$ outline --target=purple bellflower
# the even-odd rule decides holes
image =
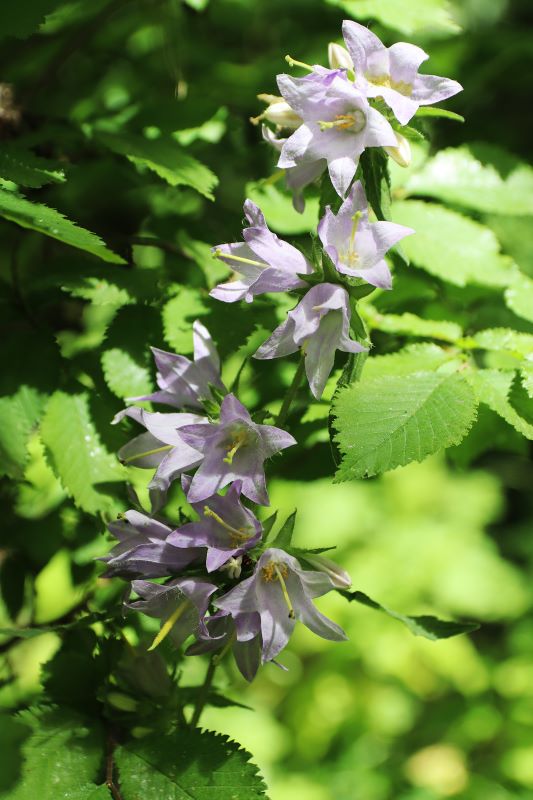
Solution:
[[[301,348],[305,356],[305,369],[311,390],[315,398],[320,399],[334,363],[336,349],[350,353],[357,353],[366,350],[364,346],[349,338],[351,314],[348,293],[341,285],[323,283],[312,287],[294,309],[288,313],[286,321],[276,328],[268,340],[262,344],[253,356],[259,359],[269,359],[286,356]]]
[[[355,86],[368,97],[382,97],[402,125],[407,124],[421,105],[428,105],[442,101],[462,91],[462,86],[457,82],[447,78],[431,75],[418,74],[419,66],[430,57],[420,48],[409,43],[399,42],[386,49],[380,39],[367,28],[353,21],[343,21],[343,33],[345,42],[352,59],[355,76]]]
[[[228,394],[221,404],[220,422],[188,425],[180,429],[180,437],[195,452],[200,453],[203,460],[192,480],[187,498],[192,504],[207,500],[218,491],[233,481],[241,480],[241,490],[244,495],[254,502],[264,505],[269,505],[263,464],[265,460],[281,450],[296,444],[296,440],[288,433],[274,426],[255,424],[249,413],[233,394]]]
[[[216,586],[199,578],[192,577],[175,579],[163,585],[141,580],[132,581],[132,590],[141,598],[127,603],[127,607],[163,621],[161,628],[148,650],[153,650],[168,636],[176,647],[180,646],[190,634],[200,634],[206,637],[210,636],[204,620],[209,604],[211,595],[217,590]]]
[[[242,299],[252,303],[254,296],[269,292],[278,292],[306,286],[298,274],[309,274],[313,272],[313,267],[306,257],[296,248],[280,239],[268,229],[263,213],[251,200],[247,199],[244,204],[244,211],[250,226],[243,230],[244,242],[225,244],[213,248],[213,252],[230,266],[234,270],[242,275],[241,279],[220,284],[210,291],[211,296],[225,302],[235,302]]]
[[[120,449],[118,456],[122,463],[141,468],[157,468],[154,476],[149,485],[150,495],[154,509],[159,508],[164,502],[170,483],[188,469],[196,468],[204,456],[184,441],[177,432],[184,426],[203,421],[204,417],[189,413],[166,413],[151,412],[135,407],[129,407],[118,413],[113,420],[114,425],[126,416],[130,417],[145,427],[148,431],[136,437]]]
[[[326,158],[332,183],[339,196],[344,197],[356,172],[361,154],[367,147],[386,146],[397,146],[397,140],[391,125],[378,111],[370,106],[364,94],[347,80],[345,70],[330,70],[314,67],[312,73],[302,78],[293,78],[287,74],[278,75],[278,83],[281,93],[289,104],[303,118],[303,124],[285,141],[278,162],[278,167],[287,169]]]
[[[173,529],[161,522],[137,511],[131,510],[125,513],[122,518],[108,525],[109,531],[120,541],[107,555],[99,560],[107,563],[107,570],[102,577],[133,577],[154,578],[167,576],[177,573],[194,561],[198,560],[206,553],[202,547],[190,547],[187,543],[177,544],[178,537],[174,537],[174,541],[170,544],[167,539]]]
[[[270,548],[263,553],[258,561],[253,575],[240,583],[214,602],[217,608],[230,613],[236,621],[240,615],[257,612],[260,617],[262,644],[262,662],[273,660],[286,645],[298,619],[319,636],[329,640],[340,641],[347,638],[343,630],[319,612],[313,604],[312,599],[321,596],[336,587],[327,573],[303,570],[296,559],[280,549]]]
[[[324,248],[339,272],[354,277],[362,278],[373,286],[390,289],[392,285],[391,274],[383,256],[389,249],[404,237],[416,233],[413,229],[391,222],[381,221],[370,223],[368,219],[368,204],[362,184],[358,180],[353,186],[349,196],[342,204],[336,215],[327,207],[318,227],[318,233]]]
[[[224,496],[214,494],[201,502],[192,504],[201,521],[186,524],[169,535],[168,543],[179,548],[186,548],[184,552],[190,552],[200,546],[207,547],[206,567],[208,572],[219,569],[231,559],[238,557],[257,544],[261,537],[262,529],[261,523],[251,511],[243,505],[240,499],[243,481],[235,480]],[[188,494],[192,482],[190,476],[182,476],[182,489]]]
[[[291,192],[293,196],[293,205],[296,211],[303,213],[305,206],[305,201],[302,190],[315,181],[323,173],[327,166],[327,161],[322,158],[315,161],[311,161],[307,163],[302,163],[294,167],[285,169],[285,180],[287,187]],[[262,125],[262,138],[280,153],[287,139],[283,137],[278,137],[268,126]]]
[[[260,617],[257,612],[238,614],[234,619],[228,612],[218,611],[205,620],[208,636],[199,634],[197,641],[190,645],[186,651],[185,655],[200,655],[218,652],[217,660],[221,660],[231,647],[238,668],[245,679],[251,682],[254,678],[259,668],[261,661],[261,626]]]
[[[197,319],[193,326],[194,362],[184,356],[174,354],[151,347],[157,369],[156,380],[160,390],[148,395],[128,398],[127,402],[146,401],[161,403],[180,408],[181,407],[202,408],[202,401],[211,397],[210,384],[224,390],[220,375],[220,360],[215,346],[208,331]]]

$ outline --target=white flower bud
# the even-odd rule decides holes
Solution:
[[[412,156],[411,155],[411,148],[408,140],[402,135],[395,131],[396,138],[398,143],[397,147],[385,146],[384,149],[397,164],[402,167],[408,167],[411,163]]]
[[[263,118],[275,124],[280,127],[295,130],[302,124],[302,120],[285,101],[281,100],[282,101],[272,103],[267,107],[263,113]]]
[[[305,554],[305,560],[317,570],[327,574],[336,588],[343,589],[349,589],[352,583],[349,574],[333,561],[320,555],[313,555]]]
[[[242,568],[242,557],[238,557],[236,558],[232,557],[220,568],[221,572],[222,570],[227,571],[229,579],[237,579],[240,577]]]
[[[354,70],[354,65],[351,57],[348,51],[342,46],[332,42],[330,42],[328,46],[328,55],[329,65],[331,69],[341,69]]]

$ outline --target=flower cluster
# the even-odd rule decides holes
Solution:
[[[312,600],[333,589],[349,587],[350,577],[330,560],[303,551],[304,568],[283,537],[267,542],[267,531],[246,500],[264,507],[269,504],[264,465],[268,459],[297,442],[288,432],[276,426],[258,423],[221,380],[219,355],[207,329],[198,320],[193,324],[194,360],[155,349],[158,392],[129,400],[167,404],[177,411],[160,413],[133,405],[118,413],[115,423],[127,416],[146,429],[119,450],[122,463],[155,470],[149,486],[153,515],[164,506],[171,483],[178,478],[194,515],[176,526],[131,509],[109,528],[119,542],[103,560],[107,565],[106,576],[130,579],[135,598],[126,605],[161,620],[161,627],[151,646],[152,650],[167,636],[177,647],[194,635],[186,654],[214,653],[218,660],[231,649],[242,674],[251,681],[261,662],[273,661],[284,648],[298,619],[320,637],[338,641],[346,638],[341,628],[318,611]],[[263,293],[288,292],[298,295],[298,303],[255,353],[256,359],[273,359],[300,352],[312,395],[320,399],[334,365],[336,350],[355,355],[367,349],[355,334],[354,310],[359,291],[369,288],[391,289],[392,279],[385,255],[413,229],[372,217],[363,184],[356,174],[360,157],[366,148],[382,147],[400,163],[409,161],[406,141],[396,129],[410,121],[420,106],[448,98],[462,88],[448,79],[418,74],[419,65],[428,57],[420,48],[402,42],[387,48],[370,31],[354,22],[343,23],[345,46],[329,45],[330,68],[287,60],[310,70],[304,78],[277,76],[281,97],[261,96],[268,104],[260,118],[276,125],[276,133],[264,125],[263,136],[280,152],[278,166],[283,167],[297,209],[303,209],[303,188],[327,170],[334,188],[343,201],[324,209],[313,248],[313,260],[269,230],[263,212],[250,200],[245,200],[243,241],[218,245],[212,252],[232,269],[232,277],[210,291],[213,298],[226,303],[250,302]],[[284,138],[277,135],[284,129],[290,133]]]
[[[155,511],[164,503],[170,483],[181,475],[181,487],[197,518],[177,527],[132,509],[108,527],[118,543],[103,560],[108,565],[104,576],[128,579],[137,598],[126,605],[161,620],[161,629],[151,646],[152,650],[167,636],[178,647],[193,634],[196,638],[186,652],[190,655],[232,650],[241,673],[251,681],[261,662],[272,661],[285,646],[298,619],[324,638],[339,640],[346,638],[340,628],[317,611],[311,600],[338,586],[350,585],[348,575],[326,559],[312,562],[319,570],[305,570],[291,554],[265,543],[263,526],[252,509],[244,505],[244,497],[262,506],[269,503],[264,470],[265,460],[297,442],[289,433],[272,425],[257,424],[235,395],[227,392],[220,403],[218,419],[184,411],[173,413],[150,412],[133,405],[116,415],[115,423],[128,416],[147,429],[120,450],[121,461],[140,467],[156,468],[149,488]],[[198,321],[194,323],[195,361],[155,349],[159,392],[136,400],[149,400],[174,406],[203,408],[202,401],[213,404],[216,390],[225,391],[220,376],[218,354],[208,332]],[[164,584],[151,581],[158,578],[169,578]]]

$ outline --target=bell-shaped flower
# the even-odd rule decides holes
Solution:
[[[287,187],[291,192],[293,197],[293,205],[296,211],[303,213],[305,206],[305,202],[302,190],[319,178],[327,167],[327,161],[322,158],[315,161],[307,162],[285,170],[285,180]],[[262,125],[262,138],[280,153],[287,139],[282,137],[278,137],[268,126]]]
[[[399,224],[383,221],[369,223],[367,199],[362,185],[358,180],[353,186],[349,195],[344,201],[336,215],[327,207],[318,227],[318,233],[324,249],[340,273],[363,279],[374,286],[390,290],[392,283],[391,273],[383,256],[389,249],[406,236],[413,234],[414,230]]]
[[[173,544],[167,540],[173,529],[162,522],[135,510],[129,510],[120,519],[107,525],[110,531],[119,541],[107,555],[99,559],[107,564],[107,569],[103,576],[108,578],[117,576],[130,578],[140,576],[144,578],[154,578],[167,576],[178,573],[191,563],[202,558],[205,554],[205,549],[197,546],[190,546],[185,542],[178,544],[178,537],[174,537]]]
[[[316,634],[326,639],[340,641],[347,639],[343,630],[317,610],[312,601],[336,587],[327,573],[303,570],[297,560],[281,549],[271,548],[263,553],[258,561],[253,575],[239,584],[214,602],[216,607],[231,614],[235,621],[241,614],[257,612],[260,617],[263,662],[274,659],[286,645],[298,620]]]
[[[269,504],[264,471],[264,461],[283,449],[296,444],[296,440],[288,433],[274,426],[254,424],[249,413],[233,394],[229,394],[222,401],[219,423],[188,425],[180,429],[180,438],[202,456],[203,460],[192,480],[187,497],[190,503],[199,503],[213,496],[218,491],[233,481],[241,481],[241,490],[244,495],[254,502],[264,505]]]
[[[128,398],[127,402],[148,401],[179,407],[202,408],[202,400],[211,399],[211,385],[224,389],[220,376],[220,360],[215,346],[208,331],[200,321],[196,320],[193,324],[194,361],[192,361],[184,356],[171,353],[151,347],[157,370],[156,380],[160,390],[148,395]]]
[[[283,74],[278,76],[278,84],[281,93],[290,106],[303,120],[303,124],[285,141],[278,162],[278,168],[289,168],[326,158],[331,181],[338,194],[344,197],[356,172],[360,156],[367,147],[396,146],[397,142],[393,129],[383,115],[369,105],[365,95],[347,79],[345,70],[319,70],[315,67],[312,73],[302,78],[296,78]]]
[[[343,36],[354,65],[355,79],[355,86],[368,97],[382,97],[402,125],[407,124],[421,105],[428,105],[440,102],[462,91],[462,86],[456,81],[443,77],[418,73],[419,66],[430,57],[420,47],[407,43],[399,42],[387,48],[376,35],[366,27],[353,21],[343,21]]]
[[[286,356],[301,349],[305,357],[305,368],[310,387],[315,398],[320,399],[329,376],[333,367],[336,350],[351,353],[363,352],[365,347],[350,338],[350,323],[351,313],[347,291],[341,285],[326,283],[313,286],[294,309],[288,313],[287,318],[259,348],[253,357],[260,359],[269,359]]]
[[[225,244],[213,248],[214,254],[225,262],[236,272],[241,274],[243,278],[218,285],[209,293],[215,298],[225,302],[235,302],[242,299],[252,303],[254,296],[269,292],[279,292],[306,286],[298,274],[309,274],[313,272],[313,266],[305,256],[296,248],[280,239],[268,229],[263,213],[251,200],[247,199],[244,204],[244,212],[250,226],[243,230],[244,242]]]
[[[251,682],[254,678],[259,668],[261,661],[261,628],[260,617],[257,612],[238,614],[234,619],[228,612],[220,611],[207,618],[205,623],[209,636],[199,634],[197,640],[187,648],[185,655],[198,655],[218,653],[217,659],[221,660],[228,650],[231,649],[239,670],[245,679]]]
[[[178,548],[186,548],[185,553],[200,546],[207,547],[206,567],[208,572],[219,569],[231,559],[241,556],[244,552],[255,546],[261,538],[262,526],[252,511],[244,506],[240,499],[242,482],[238,480],[233,482],[224,496],[214,494],[199,503],[192,503],[193,508],[200,518],[198,522],[187,523],[168,536],[168,542]],[[182,476],[182,488],[187,495],[192,483],[190,476]]]
[[[141,580],[132,581],[132,589],[140,599],[125,603],[127,607],[162,621],[161,628],[148,650],[153,650],[168,636],[176,647],[180,646],[190,635],[199,633],[203,636],[209,636],[204,620],[212,594],[217,590],[216,586],[199,578],[191,577],[175,579],[163,585]]]
[[[136,407],[129,407],[118,413],[113,420],[114,425],[126,416],[130,417],[145,427],[148,431],[136,437],[119,450],[118,456],[123,464],[143,468],[156,468],[155,474],[149,485],[150,495],[154,510],[161,507],[165,500],[170,483],[184,472],[197,466],[202,461],[203,455],[185,442],[179,434],[181,428],[190,424],[203,421],[205,417],[189,413],[152,413]]]

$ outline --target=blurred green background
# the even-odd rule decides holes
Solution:
[[[442,121],[430,124],[433,148],[484,140],[531,162],[533,41],[530,34],[533,12],[530,0],[464,0],[446,10],[441,0],[343,0],[221,0],[180,2],[104,2],[62,4],[35,38],[3,41],[0,78],[14,88],[13,106],[23,115],[24,143],[38,142],[40,155],[57,159],[72,175],[65,185],[47,187],[39,197],[97,233],[120,255],[133,245],[135,266],[149,289],[140,306],[97,302],[79,289],[86,262],[76,251],[58,250],[2,220],[0,264],[6,310],[18,291],[17,302],[3,315],[2,334],[8,356],[0,384],[8,397],[21,382],[49,392],[74,380],[95,391],[90,407],[96,430],[111,454],[126,438],[107,424],[132,389],[120,394],[100,363],[101,354],[122,347],[136,368],[128,373],[135,389],[151,381],[148,344],[165,346],[162,323],[154,312],[153,291],[169,302],[175,283],[199,286],[208,245],[238,238],[246,185],[272,173],[273,156],[247,118],[258,113],[257,92],[275,92],[275,74],[285,69],[284,55],[325,64],[328,41],[339,40],[341,21],[349,15],[372,25],[387,43],[408,39],[431,52],[431,72],[454,77],[466,88],[449,106],[466,117],[465,126]],[[285,515],[298,508],[296,545],[337,547],[332,556],[352,574],[354,588],[401,612],[480,620],[477,633],[435,643],[415,637],[395,620],[335,596],[318,601],[321,609],[346,628],[350,642],[332,646],[300,626],[281,660],[288,672],[268,664],[249,687],[230,666],[218,679],[229,695],[254,708],[207,708],[202,724],[232,735],[252,752],[268,781],[272,800],[437,800],[444,797],[490,800],[533,798],[532,468],[525,445],[488,423],[489,439],[358,484],[332,485],[330,453],[320,433],[271,485],[271,503]],[[21,481],[1,480],[4,509],[1,626],[41,624],[63,619],[95,588],[94,558],[109,548],[102,519],[74,506],[46,461],[40,435],[32,433]],[[220,177],[213,204],[189,187],[167,186],[99,147],[98,132],[118,130],[125,123],[148,138],[171,134]],[[0,705],[17,709],[40,695],[42,666],[61,645],[55,632],[10,646],[0,674]],[[292,214],[286,196],[274,196],[269,221],[280,232],[300,235],[315,225],[316,205],[311,201],[303,219]],[[533,277],[532,219],[522,220],[507,246],[526,273]],[[268,395],[271,375],[283,385],[291,376],[277,365],[264,372],[263,385],[249,380],[243,395],[251,404]],[[214,333],[225,356],[241,345],[241,329],[226,322]],[[191,683],[202,681],[205,664],[191,658],[181,665]],[[179,321],[166,345],[188,342],[187,324]],[[19,248],[20,272],[13,283],[8,253]],[[105,513],[125,507],[128,498],[123,487]],[[102,596],[120,596],[121,583],[97,586]],[[166,249],[146,246],[146,235],[168,242]],[[128,476],[142,492],[146,474]],[[499,436],[505,440],[501,451],[490,448]],[[378,350],[392,347],[378,336]],[[34,348],[36,335],[47,353]]]

